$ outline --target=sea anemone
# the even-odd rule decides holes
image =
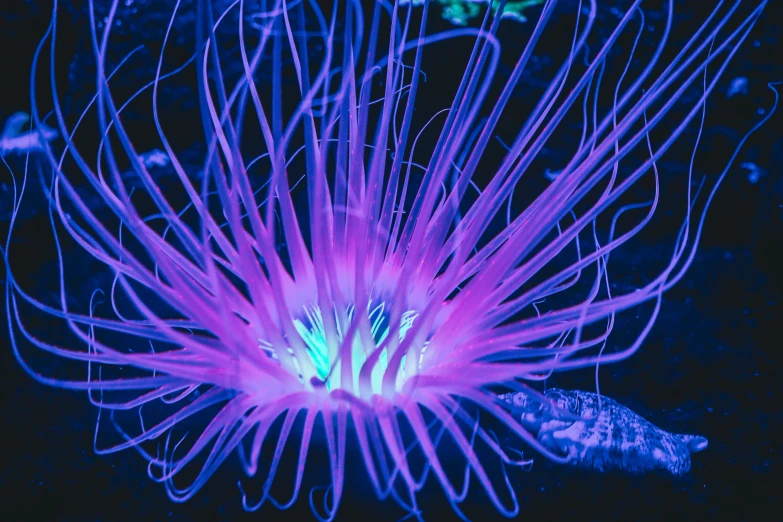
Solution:
[[[764,0],[748,9],[721,1],[673,54],[666,46],[674,18],[673,0],[666,2],[662,29],[650,47],[641,0],[635,0],[596,44],[590,38],[597,19],[597,0],[576,2],[566,56],[538,101],[522,113],[517,108],[522,80],[555,16],[557,0],[545,1],[529,38],[504,74],[498,72],[505,59],[498,36],[505,1],[487,12],[479,26],[428,31],[429,1],[419,7],[355,0],[323,4],[309,0],[236,2],[214,18],[210,1],[197,2],[197,54],[178,69],[163,70],[167,43],[182,7],[176,2],[151,82],[123,101],[112,78],[130,59],[108,61],[119,0],[115,0],[101,22],[89,6],[97,81],[95,95],[81,114],[96,116],[100,133],[92,161],[81,136],[82,118],[69,126],[58,96],[54,64],[50,68],[54,118],[64,148],[42,141],[47,167],[38,171],[47,191],[60,285],[54,303],[26,291],[14,276],[13,243],[6,242],[8,323],[15,357],[30,375],[44,384],[86,392],[99,411],[94,444],[101,454],[134,448],[147,460],[150,478],[164,484],[171,500],[184,501],[196,494],[229,456],[236,453],[249,478],[261,474],[258,494],[240,484],[243,506],[254,511],[267,502],[284,509],[298,500],[317,450],[327,457],[328,486],[308,488],[311,507],[318,519],[333,520],[344,492],[347,454],[359,455],[377,498],[392,498],[412,515],[421,518],[417,495],[429,478],[439,484],[455,512],[476,483],[502,515],[515,516],[520,507],[507,470],[531,464],[524,445],[559,463],[569,459],[538,442],[499,394],[514,392],[545,399],[534,385],[556,373],[624,360],[638,350],[658,314],[662,294],[680,279],[694,257],[708,206],[728,169],[697,183],[691,166],[680,178],[659,175],[658,160],[687,132],[699,142],[707,98],[764,9]],[[609,277],[609,255],[634,239],[657,214],[664,179],[681,198],[670,258],[651,276],[618,288]],[[185,129],[160,117],[159,90],[190,64],[195,64],[199,107],[205,134],[199,168],[183,161],[170,136]],[[151,166],[132,142],[126,107],[139,96],[149,96],[159,147],[169,159]],[[61,244],[67,237],[80,247],[78,255],[112,276],[86,305],[73,298],[90,280],[71,269]],[[40,129],[46,119],[36,98],[42,55],[57,51],[58,4],[55,0],[51,25],[36,54],[32,76],[33,120]],[[424,90],[439,81],[422,70],[427,55],[459,65],[461,80],[422,100]],[[36,330],[30,316],[53,316],[69,326],[71,343]],[[293,484],[287,499],[277,495],[278,465],[285,452],[294,452]],[[546,155],[547,146],[568,149],[567,160],[556,166]],[[633,337],[607,343],[616,321]],[[164,187],[152,169],[169,169],[175,181]],[[119,438],[101,445],[109,429]],[[558,174],[544,179],[546,163]],[[216,36],[229,28],[236,39]],[[221,53],[237,48],[230,62]],[[469,41],[464,62],[458,50]]]

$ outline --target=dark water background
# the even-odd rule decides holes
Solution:
[[[711,443],[705,452],[695,455],[691,472],[683,477],[653,474],[636,477],[614,472],[602,474],[557,466],[538,458],[531,472],[513,472],[511,476],[519,495],[522,516],[532,520],[781,520],[778,483],[783,477],[783,357],[780,350],[783,319],[783,140],[779,113],[744,147],[711,209],[698,254],[684,280],[664,297],[661,315],[641,351],[630,360],[602,369],[601,390],[666,430],[705,435]],[[96,413],[82,394],[40,386],[22,372],[10,352],[4,319],[0,339],[0,410],[3,432],[0,462],[0,521],[298,520],[310,518],[305,491],[294,509],[280,513],[272,508],[249,514],[242,512],[236,481],[239,477],[236,463],[228,463],[195,498],[185,504],[170,503],[163,488],[147,479],[143,460],[132,451],[104,457],[94,455],[91,448]],[[709,104],[709,132],[734,140],[773,103],[767,82],[783,80],[783,8],[775,1],[767,10],[723,77]],[[49,20],[50,3],[8,0],[0,4],[0,121],[29,106],[29,71],[33,51]],[[63,88],[72,92],[64,101],[66,109],[82,105],[94,89],[84,1],[62,7],[59,74]],[[48,227],[40,200],[30,199],[17,234],[29,239],[15,248],[29,258],[20,277],[51,282],[53,267],[52,251],[28,241],[37,227]],[[169,18],[166,10],[138,0],[123,19],[127,26],[116,29],[117,45],[126,51],[142,41],[154,48],[161,35],[156,29]],[[356,475],[347,482],[337,520],[395,520],[404,515],[391,504],[375,501]],[[614,276],[622,280],[671,255],[653,240],[629,252],[613,254]],[[425,491],[425,519],[450,521],[451,515],[436,484]],[[523,78],[523,85],[538,93],[552,66],[543,55]],[[698,20],[712,2],[679,2],[677,21]],[[0,230],[7,229],[10,177],[0,168]],[[192,109],[192,95],[179,96],[174,86],[167,95],[166,114]],[[474,521],[498,518],[490,504],[479,495],[469,502]],[[596,31],[614,22],[612,7],[626,7],[622,0],[601,2]],[[591,389],[592,370],[557,381],[559,386]],[[505,22],[500,38],[524,41],[531,27]],[[748,94],[727,97],[728,85],[737,77],[748,78]],[[193,40],[175,40],[172,53],[188,54]],[[764,170],[757,180],[739,165],[750,161]],[[690,36],[676,27],[670,42],[676,46]],[[660,14],[655,3],[644,11],[653,23]],[[686,157],[669,168],[683,172]],[[549,153],[556,165],[559,151],[555,145]],[[711,150],[700,168],[709,171]],[[19,173],[23,165],[15,158],[11,166]],[[86,283],[84,300],[95,285]],[[659,234],[672,233],[662,225]]]

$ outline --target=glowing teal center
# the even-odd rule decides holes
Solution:
[[[339,348],[335,346],[330,350],[327,341],[322,313],[318,306],[305,308],[305,318],[294,320],[294,325],[307,347],[307,352],[315,367],[318,379],[326,382],[327,390],[340,385],[336,373],[332,368],[334,362],[334,355]],[[368,355],[373,352],[386,338],[390,334],[389,321],[389,314],[385,313],[386,303],[382,303],[372,308],[368,306],[367,312],[375,345],[368,351],[357,332],[352,342],[352,370],[355,392],[359,389],[359,372]],[[380,355],[371,375],[372,390],[380,393],[381,382],[388,365],[388,357],[386,347]],[[403,312],[398,335],[401,342],[413,325],[418,313],[411,310]],[[345,334],[339,318],[335,315],[337,327],[337,340],[341,346]],[[352,305],[347,308],[348,324],[353,320],[356,308]],[[403,357],[398,378],[404,375],[405,357]]]

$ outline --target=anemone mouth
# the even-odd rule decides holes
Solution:
[[[327,320],[333,320],[335,327],[334,334],[330,336],[326,327],[324,314],[318,305],[304,306],[303,310],[293,322],[298,337],[306,348],[306,353],[312,366],[311,371],[307,373],[291,348],[277,349],[269,342],[259,339],[259,348],[271,358],[279,361],[281,357],[290,357],[294,365],[298,379],[304,384],[309,384],[315,388],[324,388],[328,391],[344,390],[358,397],[369,399],[368,394],[382,394],[382,378],[388,369],[388,350],[383,343],[391,333],[389,305],[382,301],[367,304],[366,312],[370,335],[365,335],[350,328],[357,310],[355,305],[349,305],[342,314],[336,309],[329,310]],[[397,372],[394,389],[401,392],[404,381],[417,373],[428,344],[426,340],[419,351],[419,364],[406,365],[407,354],[403,356]],[[401,343],[419,315],[414,309],[402,313],[396,329],[396,340]],[[350,377],[343,378],[338,362],[343,357],[350,357]],[[363,373],[369,371],[369,383],[362,387],[359,383]],[[367,361],[378,350],[377,360]],[[352,334],[352,341],[346,338]]]

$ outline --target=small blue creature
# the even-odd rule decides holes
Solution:
[[[613,400],[595,393],[576,390],[570,391],[553,388],[543,393],[548,402],[543,402],[526,392],[502,394],[499,398],[510,406],[511,410],[545,447],[554,452],[569,457],[572,465],[604,471],[611,469],[621,469],[631,473],[640,473],[658,469],[665,470],[675,475],[682,475],[689,471],[691,464],[691,454],[705,449],[709,442],[702,436],[673,434],[659,428],[627,408]]]
[[[9,117],[0,136],[0,158],[11,153],[17,154],[34,153],[42,152],[44,149],[44,142],[53,141],[58,135],[57,131],[43,124],[37,129],[24,129],[29,122],[30,116],[24,112],[18,112]]]

